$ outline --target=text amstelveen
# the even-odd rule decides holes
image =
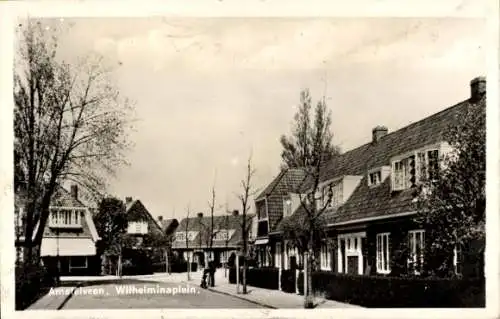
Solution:
[[[173,295],[182,294],[194,294],[199,293],[195,287],[180,286],[172,287],[161,287],[157,284],[156,286],[144,285],[118,285],[114,287],[114,292],[118,295],[130,295],[153,294]],[[107,295],[111,293],[103,288],[91,287],[80,287],[76,288],[64,287],[59,287],[57,288],[51,288],[48,295],[71,295],[69,294],[78,295]]]

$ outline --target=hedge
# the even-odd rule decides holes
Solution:
[[[53,287],[56,282],[56,272],[47,270],[44,266],[16,266],[15,271],[15,284],[16,288],[15,297],[15,302],[16,310],[22,310],[28,307],[40,297],[49,291],[51,287]]]
[[[246,274],[246,281],[248,286],[250,286],[268,289],[278,290],[279,286],[278,284],[279,276],[279,270],[276,268],[267,267],[265,268],[248,268]],[[229,275],[229,283],[236,284],[236,268],[230,268]],[[242,269],[240,269],[240,284],[242,284],[242,278],[243,276]]]
[[[289,293],[295,293],[296,291],[296,278],[295,270],[282,270],[281,277],[281,287],[282,291]]]
[[[339,274],[325,271],[313,273],[313,288],[316,294],[321,293],[328,299],[345,302],[367,307],[438,307],[442,308],[451,307],[485,307],[485,279],[456,279],[405,277],[370,276]],[[301,286],[303,291],[303,278],[299,278],[299,291]]]
[[[188,268],[187,267],[187,262],[183,261],[185,262],[181,262],[173,263],[171,266],[171,272],[178,273],[187,272]],[[197,270],[197,263],[192,262],[191,265],[191,272],[196,272]]]

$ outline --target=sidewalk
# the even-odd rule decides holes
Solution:
[[[64,293],[58,294],[60,293],[53,293],[50,291],[39,299],[29,306],[26,310],[57,310],[61,309],[72,296],[74,292],[80,285],[73,285],[75,286],[61,287],[56,288],[59,289],[64,289]]]
[[[303,308],[304,300],[304,296],[292,293],[288,293],[276,290],[266,289],[249,286],[247,286],[247,294],[241,294],[242,288],[240,284],[240,294],[236,294],[236,284],[229,284],[229,270],[225,278],[223,269],[218,269],[215,275],[215,287],[209,287],[208,290],[252,302],[268,308],[277,309],[293,308],[298,309]],[[135,275],[136,279],[147,279],[164,282],[177,282],[188,283],[186,273],[164,274],[155,274],[153,275],[140,277]],[[339,302],[318,297],[316,297],[317,308],[361,308],[360,306]],[[201,283],[202,270],[191,274],[191,279],[190,283],[198,284]]]
[[[239,287],[240,294],[236,294],[236,284],[229,284],[228,279],[224,282],[216,283],[216,287],[210,287],[209,290],[249,301],[268,308],[278,309],[295,308],[299,309],[304,307],[304,296],[293,293],[287,293],[281,291],[247,286],[247,294],[241,294],[242,286]],[[315,301],[317,304],[316,308],[362,308],[359,306],[325,299],[316,296]]]

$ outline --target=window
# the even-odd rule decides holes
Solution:
[[[439,155],[438,150],[432,150],[427,152],[427,160],[428,174],[428,178],[431,180],[435,180],[437,177],[438,172],[439,168]]]
[[[214,240],[217,241],[225,241],[229,240],[234,232],[234,230],[228,230],[222,229],[215,233]]]
[[[263,219],[267,218],[266,203],[264,199],[257,204],[257,211],[259,219]]]
[[[409,188],[414,185],[416,181],[415,160],[415,156],[413,155],[399,161],[393,163],[393,168],[394,177],[393,180],[393,190],[401,190]]]
[[[425,243],[425,230],[415,230],[408,233],[409,239],[408,237],[409,253],[409,268],[412,269],[415,274],[419,274],[423,268],[424,255]]]
[[[275,248],[275,267],[280,268],[281,268],[281,256],[282,254],[281,243],[277,242]]]
[[[185,242],[186,240],[186,231],[184,230],[185,231],[180,231],[175,233],[175,240],[181,242]],[[188,231],[187,233],[187,237],[189,241],[193,241],[195,238],[197,234],[197,232],[195,231]]]
[[[369,186],[375,186],[381,183],[382,177],[381,171],[376,171],[369,174]]]
[[[428,178],[432,180],[436,179],[439,169],[439,151],[436,149],[419,151],[408,157],[393,163],[393,190],[401,190],[409,188],[416,185],[417,183],[422,182]]]
[[[377,250],[376,259],[376,267],[377,273],[381,273],[386,274],[390,272],[390,260],[389,239],[390,233],[380,233],[382,234],[377,234],[376,239],[376,252]]]
[[[329,251],[328,250],[328,245],[326,244],[322,244],[321,249],[320,259],[321,263],[321,269],[324,270],[330,270],[331,268],[331,255]]]
[[[81,227],[81,217],[83,216],[83,212],[78,210],[72,210],[63,209],[59,210],[52,210],[50,217],[50,227]]]
[[[321,188],[320,194],[320,198],[319,202],[321,206],[320,208],[324,207],[328,204],[327,208],[336,208],[342,204],[343,195],[342,193],[343,189],[342,182],[338,182],[337,184],[331,183]],[[328,198],[331,197],[331,200]],[[330,202],[328,203],[328,199]]]
[[[463,262],[463,256],[462,249],[461,245],[456,245],[454,249],[454,258],[453,260],[454,264],[455,272],[457,275],[461,275],[462,274]]]
[[[128,233],[131,234],[147,234],[148,232],[148,223],[143,221],[141,222],[129,222],[128,227]]]
[[[69,259],[69,267],[70,269],[77,268],[87,268],[87,257],[85,256],[71,256]]]
[[[289,198],[285,198],[283,202],[284,212],[284,217],[290,216],[292,213],[292,203],[290,199]]]

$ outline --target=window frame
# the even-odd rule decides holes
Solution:
[[[421,184],[424,179],[430,178],[434,180],[430,174],[439,175],[440,163],[440,157],[443,152],[441,145],[433,145],[412,151],[391,160],[391,169],[392,191],[398,191],[408,189],[414,185],[411,181],[412,174],[409,175],[409,159],[413,158],[415,171],[414,175],[415,181],[415,185]],[[429,158],[434,158],[435,162],[431,165],[434,167],[430,170]],[[436,155],[431,157],[431,153]],[[424,162],[422,166],[422,161]]]
[[[381,184],[382,182],[382,170],[380,169],[376,169],[378,170],[370,171],[368,174],[368,186],[373,187]],[[374,176],[378,177],[374,181],[372,177]]]
[[[88,268],[88,260],[87,256],[70,256],[69,261],[69,266],[70,272],[73,269],[84,269]],[[76,265],[78,266],[73,265],[73,261],[75,257],[80,257],[84,258],[83,260],[85,261],[84,266],[82,266]]]
[[[285,197],[283,200],[283,217],[287,217],[292,215],[292,202],[290,198],[289,197]]]
[[[84,209],[72,208],[68,208],[62,207],[60,208],[51,208],[50,210],[49,223],[49,227],[60,228],[82,228],[82,214],[86,213]]]
[[[386,232],[382,233],[378,233],[376,236],[376,269],[377,273],[382,274],[388,274],[391,272],[390,263],[390,232]]]
[[[276,242],[275,245],[275,267],[280,268],[282,268],[282,259],[281,261],[282,253],[282,243],[280,242]]]
[[[329,245],[326,243],[322,243],[320,250],[320,269],[323,270],[331,270],[331,253],[329,249]]]
[[[423,267],[424,261],[425,255],[424,257],[425,243],[425,229],[417,229],[408,231],[408,240],[409,252],[412,254],[408,256],[408,265],[413,264],[414,274],[419,275]],[[421,247],[419,256],[418,257],[417,247],[419,246],[417,243],[417,234],[420,234],[419,238]],[[420,258],[420,265],[421,269],[417,269],[417,262]]]

